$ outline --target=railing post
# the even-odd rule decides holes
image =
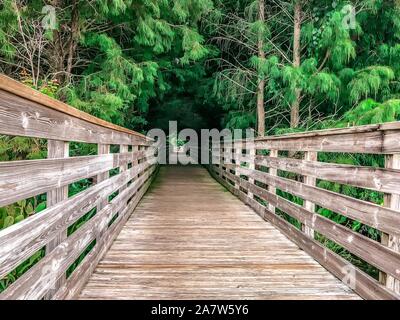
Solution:
[[[48,140],[47,145],[48,157],[49,159],[60,158],[65,158],[69,157],[69,142],[52,140]],[[49,191],[47,194],[47,206],[48,208],[68,198],[68,185]],[[61,243],[67,238],[67,230],[63,228],[58,234],[52,241],[47,244],[46,249],[46,255],[52,251]],[[65,274],[55,282],[53,289],[49,290],[44,299],[50,299],[65,282],[66,278]]]
[[[277,158],[278,156],[278,150],[271,149],[270,151],[270,155],[268,155],[272,158]],[[278,174],[278,170],[274,168],[269,168],[269,174],[273,176],[277,176]],[[268,191],[273,194],[276,194],[276,188],[273,186],[268,186]],[[268,210],[275,214],[276,211],[276,207],[270,204],[268,206]]]
[[[139,151],[139,146],[137,145],[132,145],[132,151],[133,155],[137,154]],[[139,160],[137,159],[132,162],[132,167],[134,167],[138,165],[139,164]],[[140,175],[136,176],[139,177],[139,176]]]
[[[108,144],[98,144],[98,155],[110,154],[110,145]],[[99,183],[109,178],[109,171],[98,174],[96,177],[96,183]],[[108,203],[108,198],[106,198],[99,203],[97,207],[97,212],[98,212],[105,207]]]
[[[246,150],[250,150],[249,151],[249,169],[251,170],[255,170],[255,161],[256,151],[254,142],[252,142],[252,143],[248,149],[246,146]],[[254,198],[254,194],[250,192],[248,192],[248,196],[251,200],[252,199]],[[255,182],[253,178],[249,178],[249,182],[250,184],[254,184]]]
[[[128,153],[129,151],[129,146],[127,145],[120,145],[120,154]],[[121,165],[120,168],[120,173],[122,173],[127,170],[128,170],[128,162],[130,161],[127,161]],[[126,189],[127,185],[125,185],[120,188],[120,192],[121,192]]]
[[[239,190],[240,190],[240,171],[242,152],[242,146],[243,148],[242,142],[238,142],[236,145],[234,142],[233,146],[234,150],[235,170],[235,174],[238,178],[238,180],[239,182],[235,184],[235,188]]]
[[[220,164],[220,170],[221,178],[225,180],[225,175],[223,174],[224,168],[224,146],[223,141],[220,140],[220,145],[219,143],[220,149],[219,148]]]
[[[391,276],[387,275],[386,273],[380,272],[380,279],[381,283],[385,284],[387,288],[400,294],[400,281]],[[400,238],[393,235],[382,233],[381,243],[385,245],[394,250],[398,252],[400,251]],[[400,211],[400,194],[385,194],[384,206],[388,207],[395,210]],[[400,169],[400,154],[393,154],[391,155],[386,155],[385,162],[385,167],[388,169]]]
[[[304,160],[308,161],[312,161],[314,162],[318,161],[318,152],[306,151],[304,154]],[[316,182],[318,180],[314,177],[308,176],[304,176],[304,184],[311,186],[316,186]],[[312,202],[305,199],[304,202],[304,207],[309,211],[315,213],[316,205]],[[314,230],[309,227],[309,226],[304,225],[302,226],[303,232],[311,238],[314,238]]]

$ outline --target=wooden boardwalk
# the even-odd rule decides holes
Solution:
[[[151,189],[143,199],[97,267],[94,273],[80,295],[80,299],[313,299],[356,299],[360,298],[344,284],[327,271],[272,226],[263,220],[253,211],[211,178],[206,170],[200,167],[175,167],[161,167],[159,175]]]

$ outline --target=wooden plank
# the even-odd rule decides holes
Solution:
[[[274,176],[278,176],[278,172],[276,168],[270,167],[269,166],[269,171],[270,175]],[[277,150],[270,150],[270,157],[273,158],[278,158],[279,151]],[[268,191],[274,194],[276,193],[276,189],[274,185],[268,185]],[[271,204],[269,204],[268,207],[269,211],[273,212],[274,213],[276,212],[276,208]],[[253,180],[254,182],[254,179]]]
[[[117,131],[122,132],[142,138],[145,138],[145,136],[133,131],[116,125],[100,119],[93,116],[70,106],[62,102],[52,98],[47,95],[43,94],[38,91],[31,88],[0,73],[0,89],[17,96],[25,99],[31,101],[35,102],[52,109],[61,112],[65,114],[85,121],[91,123],[107,128]]]
[[[260,155],[255,158],[256,164],[261,166],[272,167],[277,169],[312,177],[337,183],[388,193],[400,193],[400,170],[396,169],[368,167],[355,166],[351,165],[330,163],[318,162],[304,160],[285,158],[274,158]]]
[[[398,280],[400,277],[400,269],[399,267],[397,276],[395,275],[380,274],[381,281],[391,290],[395,291],[396,293],[400,294],[400,281]],[[390,248],[396,252],[400,252],[400,237],[397,235],[382,233],[382,243]],[[400,195],[398,194],[393,195],[387,194],[385,196],[385,206],[398,211],[400,216]],[[395,154],[386,156],[386,167],[390,169],[400,169],[400,154]]]
[[[108,144],[98,144],[97,148],[98,150],[98,155],[102,155],[109,154],[110,152],[110,145]],[[99,173],[96,177],[96,183],[100,183],[108,179],[110,175],[108,170],[105,171],[101,173]],[[104,197],[102,201],[97,205],[97,212],[101,211],[109,202],[108,199],[109,194],[108,196]],[[112,169],[115,168],[114,166]]]
[[[124,162],[120,165],[120,173],[124,172],[124,171],[128,170],[128,161]],[[130,150],[129,149],[128,145],[120,145],[120,153],[126,153]],[[126,185],[125,185],[121,187],[120,192],[123,191],[126,187]]]
[[[203,299],[215,298],[224,299],[281,299],[290,298],[321,299],[328,298],[357,299],[358,297],[270,225],[257,216],[252,210],[224,190],[208,176],[207,172],[201,167],[166,166],[161,168],[156,184],[143,199],[97,267],[91,278],[80,295],[80,299],[135,299],[139,298],[188,299],[198,298]],[[155,213],[155,219],[141,223],[150,211]],[[202,221],[202,229],[192,226],[193,221]],[[246,219],[252,220],[254,225],[243,228]],[[180,227],[176,226],[177,212],[180,212]],[[221,213],[220,209],[229,206],[229,210]],[[226,219],[230,219],[231,225],[223,224]],[[169,192],[174,187],[174,193]],[[161,218],[164,222],[160,225]]]
[[[140,136],[130,134],[118,131],[76,118],[66,114],[31,101],[18,97],[13,94],[0,89],[0,134],[48,139],[66,141],[73,141],[89,143],[116,144],[122,143],[127,144],[149,145],[151,141],[147,140]]]
[[[384,131],[384,135],[383,150],[385,154],[389,154],[390,155],[396,153],[400,153],[400,137],[399,122],[396,123],[388,124],[387,124],[386,128],[395,128],[396,126],[396,130],[390,130]]]
[[[118,235],[133,211],[148,189],[152,181],[156,175],[156,168],[152,167],[147,176],[146,176],[148,180],[144,183],[143,187],[134,197],[125,209],[121,213],[121,214],[105,233],[103,237],[99,241],[99,245],[95,247],[85,260],[80,264],[65,284],[57,293],[54,297],[54,299],[60,300],[77,298],[80,292],[94,271],[98,264],[110,247],[114,240]]]
[[[245,181],[242,181],[243,186],[247,188],[260,198],[272,204],[284,212],[301,222],[310,229],[315,230],[335,242],[342,246],[357,256],[378,268],[386,271],[398,278],[399,276],[400,254],[384,246],[377,242],[332,221],[306,208],[289,201],[279,196],[259,187],[252,185]]]
[[[107,155],[52,159],[13,161],[0,162],[0,207],[8,205],[20,200],[44,193],[52,189],[62,187],[85,178],[93,177],[103,172],[108,171],[118,166],[127,161],[142,159],[145,155],[144,151],[135,153],[111,154]]]
[[[118,212],[125,207],[125,203],[144,181],[146,176],[133,183],[105,207],[60,245],[47,255],[4,292],[0,294],[0,299],[40,299],[53,284],[65,273],[67,269],[78,257],[93,240],[99,234],[106,229],[109,222],[115,213]],[[50,267],[52,271],[47,274],[41,271],[46,270]]]
[[[317,135],[302,137],[288,137],[280,139],[273,139],[257,140],[255,143],[257,149],[267,150],[272,149],[291,151],[304,151],[327,152],[361,153],[370,154],[381,154],[385,152],[383,148],[384,142],[384,135],[382,131],[373,131],[369,132],[353,133],[341,135]],[[387,142],[386,148],[390,148],[390,142]],[[397,141],[394,145],[398,145]]]
[[[316,152],[305,152],[304,157],[305,160],[311,162],[317,162],[318,160],[318,153]],[[314,203],[306,199],[304,201],[304,206],[308,211],[315,212],[316,207]],[[311,176],[305,176],[304,179],[304,183],[307,185],[312,186],[316,186],[316,178]],[[314,230],[309,227],[308,226],[303,224],[302,227],[305,234],[312,238],[314,238]]]
[[[254,146],[250,146],[247,150],[250,158],[255,157],[256,153]],[[254,160],[249,162],[249,169],[251,170],[255,170],[256,168]],[[254,198],[254,194],[249,191],[248,190],[248,195],[250,198]],[[254,179],[250,178],[249,179],[249,183],[254,184]],[[240,178],[240,174],[237,170],[237,174]],[[240,157],[238,160],[239,165],[240,167]],[[241,153],[240,156],[242,155]]]
[[[398,211],[371,203],[323,189],[306,185],[292,180],[279,177],[275,177],[263,172],[257,171],[251,171],[244,168],[240,168],[244,175],[250,176],[259,181],[268,185],[272,185],[276,188],[308,200],[320,206],[338,213],[390,234],[399,235],[400,231],[398,227],[400,223],[400,216]]]
[[[115,176],[92,187],[80,193],[75,196],[57,204],[46,210],[6,229],[1,231],[0,236],[0,278],[4,277],[12,270],[39,250],[56,236],[59,230],[64,229],[72,224],[82,216],[100,203],[106,197],[111,193],[119,189],[121,185],[126,183],[148,167],[147,163],[143,163],[119,175]]]
[[[213,175],[216,180],[237,196],[244,202],[250,206],[263,218],[278,228],[282,232],[292,241],[309,254],[328,270],[343,281],[347,281],[354,285],[353,290],[365,299],[381,299],[385,300],[394,299],[400,299],[400,296],[389,290],[377,281],[358,269],[351,266],[351,264],[316,241],[305,235],[305,234],[277,215],[272,213],[259,203],[253,199],[248,198],[247,195],[233,188],[218,176]],[[348,274],[349,269],[353,275],[349,277]],[[217,168],[213,167],[213,170],[220,170]],[[305,210],[305,209],[299,206],[300,210]]]
[[[69,143],[62,141],[48,140],[47,144],[48,154],[48,158],[52,159],[57,158],[69,158]],[[68,198],[68,184],[67,186],[63,186],[50,191],[47,194],[47,208],[49,208],[60,202]],[[62,242],[67,238],[67,232],[66,228],[62,228],[64,229],[59,230],[57,235],[46,245],[46,255],[52,251]],[[58,289],[62,286],[66,279],[64,274],[64,276],[59,278],[57,282],[51,288],[46,295],[46,299],[50,299]]]

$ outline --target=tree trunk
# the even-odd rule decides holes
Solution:
[[[65,77],[65,68],[64,64],[65,56],[63,42],[62,38],[62,34],[59,29],[55,29],[51,32],[53,33],[52,37],[51,50],[48,58],[49,62],[49,66],[51,71],[54,75],[54,79],[56,79],[59,84],[63,84]],[[55,7],[56,11],[61,10],[63,6],[63,2],[60,0],[50,0],[45,3]]]
[[[262,75],[262,79],[260,76],[257,93],[257,108],[258,136],[265,136],[265,116],[264,101],[265,81]],[[260,59],[265,59],[264,44],[263,37],[263,33],[260,33],[258,40],[258,54]],[[263,23],[265,23],[265,5],[264,0],[259,0],[259,20]]]
[[[72,76],[73,63],[75,56],[80,30],[79,29],[79,16],[78,1],[74,0],[73,3],[72,11],[71,16],[71,29],[70,40],[68,48],[67,66],[66,71],[66,84],[69,84],[71,80]]]
[[[301,0],[297,0],[294,9],[294,26],[293,49],[293,67],[297,68],[300,67],[301,61],[301,36],[302,14],[302,9]],[[300,119],[299,108],[300,110],[301,94],[302,94],[301,89],[297,88],[295,91],[295,100],[292,104],[291,109],[291,127],[296,129],[299,125]]]

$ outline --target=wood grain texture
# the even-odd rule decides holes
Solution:
[[[145,136],[133,131],[113,124],[93,116],[70,106],[62,102],[52,98],[46,95],[6,76],[0,73],[0,89],[4,91],[25,99],[31,101],[38,103],[48,108],[61,112],[65,114],[85,121],[91,123],[107,128],[117,131],[122,132],[142,138],[145,138]]]
[[[162,167],[156,181],[127,222],[109,250],[99,264],[94,273],[80,295],[80,299],[313,299],[359,299],[355,294],[274,228],[259,217],[248,207],[243,204],[211,179],[206,170],[200,167]]]
[[[48,154],[48,158],[52,159],[57,158],[69,158],[69,142],[60,141],[52,140],[48,140],[47,144]],[[68,186],[63,185],[52,190],[47,193],[47,206],[48,208],[68,198]],[[59,230],[58,234],[46,245],[46,254],[48,254],[52,251],[62,242],[67,238],[67,232],[66,228]],[[62,278],[61,276],[50,291],[47,294],[47,298],[51,298],[54,294],[65,282],[65,274]]]
[[[119,131],[77,118],[70,115],[48,107],[36,102],[22,98],[13,94],[0,89],[0,134],[48,139],[66,141],[75,141],[79,142],[109,144],[150,145],[152,141],[141,136]]]
[[[359,221],[377,229],[395,235],[400,234],[399,223],[400,225],[400,215],[398,211],[337,193],[323,189],[307,185],[303,183],[280,177],[276,177],[264,172],[243,168],[238,169],[244,174],[268,185],[271,185],[281,190],[308,200],[314,203],[350,218]]]
[[[4,277],[8,273],[39,250],[56,236],[60,230],[65,229],[100,203],[112,193],[131,180],[151,165],[145,162],[120,174],[102,182],[78,194],[73,197],[58,203],[42,212],[20,222],[0,232],[0,278]]]
[[[221,178],[222,172],[219,168],[212,166],[210,171],[214,177],[218,181],[245,203],[252,207],[261,217],[276,227],[292,241],[300,247],[334,275],[350,286],[362,297],[366,299],[370,299],[399,300],[400,296],[387,288],[376,280],[353,266],[347,261],[322,245],[322,244],[309,237],[304,233],[277,215],[271,212],[264,206],[255,200],[250,198],[244,193],[228,184]],[[299,211],[308,212],[304,207],[298,206]],[[253,186],[253,191],[257,192],[258,187]],[[301,214],[296,216],[301,220]],[[272,198],[277,196],[270,193]],[[267,190],[265,194],[270,194]],[[219,175],[213,174],[219,172]],[[282,202],[276,201],[277,204]]]
[[[258,165],[277,169],[317,178],[343,184],[389,193],[400,194],[400,170],[397,169],[365,167],[341,164],[319,162],[286,158],[276,158],[268,156],[258,156],[252,159]],[[251,161],[251,158],[247,159],[243,156],[242,161]]]
[[[318,159],[318,153],[316,152],[305,152],[304,155],[304,159],[307,161],[312,162],[316,162]],[[315,176],[310,176],[306,175],[305,177],[304,175],[304,183],[307,185],[312,186],[316,186],[316,184],[317,180]],[[316,206],[313,202],[306,199],[304,201],[304,206],[307,210],[311,212],[315,212]],[[308,225],[303,224],[302,226],[303,230],[309,237],[314,238],[315,234],[314,235],[314,230]]]
[[[46,292],[53,287],[60,277],[64,276],[66,271],[69,267],[99,234],[105,235],[101,230],[106,230],[109,222],[115,214],[126,208],[126,203],[147,180],[153,172],[149,171],[133,183],[108,204],[90,220],[64,241],[29,270],[16,282],[11,285],[6,291],[0,294],[0,299],[35,299],[33,300],[41,299]]]
[[[400,294],[400,266],[399,269],[399,274],[397,277],[392,275],[382,274],[380,275],[383,283],[389,288],[399,294]],[[400,239],[399,235],[397,235],[382,233],[382,243],[400,254]],[[386,194],[384,204],[388,207],[399,211],[400,216],[400,194]],[[387,168],[392,169],[400,169],[400,154],[395,154],[386,156],[385,164]]]
[[[316,231],[342,246],[351,252],[379,269],[387,271],[395,277],[399,277],[400,254],[399,254],[375,241],[368,238],[344,226],[337,224],[333,221],[326,218],[306,208],[289,201],[275,194],[271,193],[267,190],[251,184],[249,182],[242,180],[240,185],[254,193],[254,195],[278,208],[292,217],[303,223],[305,227]]]
[[[125,163],[135,161],[146,157],[145,151],[126,153],[77,157],[36,160],[10,161],[0,162],[0,207],[8,205],[20,200],[44,193],[50,190],[62,187],[85,178],[93,177],[117,167]]]

